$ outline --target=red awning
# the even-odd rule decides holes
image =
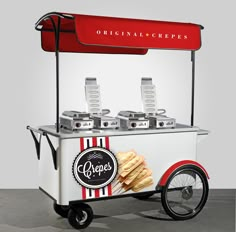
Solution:
[[[120,18],[71,14],[57,13],[49,13],[41,18],[36,25],[36,29],[41,30],[42,47],[44,51],[55,52],[55,35],[53,29],[53,21],[55,22],[55,26],[57,29],[59,17],[60,19],[60,33],[59,52],[65,52],[94,53],[127,54],[145,54],[150,49],[162,49],[193,50],[198,50],[201,46],[201,26],[196,24],[188,23],[169,22]]]

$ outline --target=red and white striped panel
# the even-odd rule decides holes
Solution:
[[[94,147],[103,147],[109,150],[109,138],[107,137],[92,137],[88,138],[80,138],[80,150],[82,151],[87,148]],[[112,187],[110,183],[108,186],[98,189],[89,189],[82,186],[82,199],[87,199],[103,197],[111,196],[112,194]]]

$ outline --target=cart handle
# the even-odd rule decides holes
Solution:
[[[40,23],[43,21],[50,19],[51,19],[51,16],[58,16],[58,18],[74,19],[74,17],[72,15],[60,13],[55,12],[51,12],[49,13],[48,13],[41,17],[35,24],[35,28],[36,30],[41,31]]]
[[[45,137],[46,133],[45,132],[39,129],[40,130],[30,127],[31,126],[27,126],[26,129],[32,131],[41,135],[44,135]]]
[[[40,150],[41,136],[44,135],[44,132],[33,128],[29,126],[25,127],[29,130],[30,130],[30,132],[33,138],[35,144],[36,152],[38,160],[40,160]],[[40,134],[40,138],[38,140],[36,137],[34,133],[34,132]]]
[[[36,129],[29,126],[27,126],[26,129],[30,130],[32,136],[35,144],[37,156],[38,160],[40,160],[40,148],[41,140],[41,136],[45,136],[49,145],[52,155],[53,162],[55,170],[57,170],[57,151],[54,147],[47,133],[39,129]],[[34,132],[40,134],[40,136],[39,141],[36,137],[34,133]]]

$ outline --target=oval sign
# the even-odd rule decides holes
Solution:
[[[73,174],[77,182],[83,186],[87,188],[94,189],[98,189],[106,186],[113,181],[117,174],[118,168],[118,164],[116,159],[113,153],[105,148],[97,147],[92,147],[83,151],[76,157],[74,161],[72,171],[73,169]]]

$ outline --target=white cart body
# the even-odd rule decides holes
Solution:
[[[196,127],[191,127],[178,124],[175,129],[142,130],[138,131],[121,131],[117,130],[73,133],[71,134],[61,132],[59,136],[55,131],[55,126],[46,126],[39,128],[43,131],[47,132],[51,141],[57,152],[57,171],[54,167],[51,150],[45,137],[42,135],[41,144],[41,153],[39,163],[39,187],[54,199],[59,205],[69,205],[69,202],[97,200],[101,198],[115,197],[133,194],[138,194],[141,192],[158,191],[167,179],[161,179],[169,168],[174,168],[172,171],[184,164],[191,164],[198,165],[196,162],[197,141],[205,135],[207,135],[207,131],[203,131]],[[152,171],[152,175],[154,180],[153,184],[137,193],[130,190],[126,192],[117,193],[113,193],[113,188],[109,186],[96,190],[87,189],[79,184],[74,178],[72,169],[74,160],[83,149],[94,146],[94,140],[96,140],[96,146],[101,146],[110,150],[115,154],[128,151],[133,150],[145,157],[145,161],[147,165]],[[81,148],[81,141],[83,145],[84,148]]]

